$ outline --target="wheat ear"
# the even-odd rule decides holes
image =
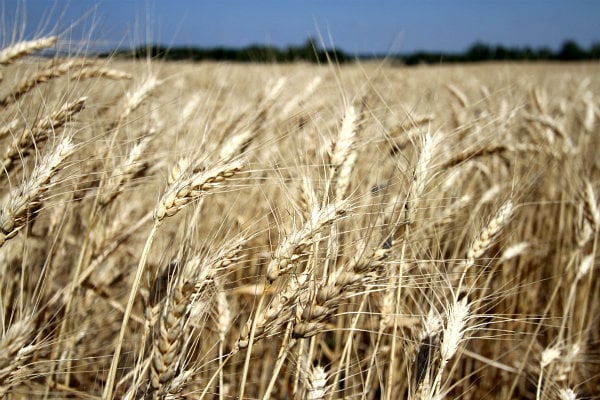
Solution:
[[[84,109],[85,103],[88,97],[81,97],[71,102],[65,103],[61,108],[54,112],[49,116],[45,117],[38,122],[33,129],[24,131],[11,145],[6,151],[2,160],[3,169],[9,171],[14,167],[14,162],[28,154],[31,150],[42,142],[46,140],[61,127],[65,125],[70,119],[70,118]]]
[[[573,389],[569,388],[563,388],[559,390],[559,392],[560,400],[576,400],[577,398],[577,394]]]
[[[114,69],[109,68],[95,67],[96,68],[89,67],[85,67],[78,71],[71,79],[76,80],[90,79],[101,78],[113,80],[128,80],[132,79],[132,75],[128,73]]]
[[[0,65],[6,65],[15,61],[36,51],[44,49],[53,46],[57,42],[58,38],[57,36],[48,36],[50,37],[41,38],[29,41],[25,41],[19,42],[0,51]]]
[[[330,175],[328,185],[332,187],[334,201],[339,201],[345,198],[353,171],[354,166],[358,157],[358,152],[354,147],[358,136],[359,128],[363,115],[363,106],[358,114],[354,106],[350,105],[346,109],[340,130],[330,153]]]
[[[513,204],[512,200],[508,200],[500,207],[495,216],[491,219],[487,225],[474,240],[467,251],[467,259],[462,267],[462,273],[456,294],[458,297],[465,277],[469,269],[475,264],[475,260],[483,255],[500,231],[507,223],[511,216],[513,211]]]
[[[311,367],[307,375],[307,400],[320,400],[324,399],[327,394],[327,374],[325,370],[322,366],[318,365]]]
[[[57,146],[36,165],[28,180],[24,182],[16,189],[8,193],[7,198],[4,199],[2,207],[0,211],[0,247],[9,239],[15,236],[20,229],[25,225],[27,221],[35,217],[28,212],[32,207],[36,206],[41,199],[42,194],[47,190],[50,180],[58,171],[62,165],[65,158],[69,156],[74,150],[74,146],[71,141],[70,137],[66,137],[61,140]]]
[[[177,281],[163,305],[162,313],[154,329],[150,374],[151,393],[154,398],[162,397],[168,393],[170,383],[176,375],[179,361],[183,355],[181,351],[185,338],[184,331],[188,309],[194,287],[194,283],[187,280],[181,277]]]
[[[447,84],[446,86],[449,91],[456,100],[458,101],[462,108],[467,109],[469,106],[469,101],[466,95],[457,87],[451,84]]]
[[[442,339],[440,345],[440,364],[437,371],[434,382],[430,390],[431,395],[430,398],[435,398],[435,394],[439,392],[443,372],[448,362],[456,353],[460,344],[464,339],[465,334],[470,313],[470,304],[467,303],[466,297],[461,300],[455,300],[447,310],[447,318],[446,325],[443,330]]]
[[[345,213],[346,205],[343,201],[323,207],[314,209],[305,224],[299,229],[286,236],[278,246],[273,255],[273,258],[268,265],[266,275],[268,282],[273,282],[283,273],[291,269],[296,261],[300,258],[303,252],[312,244],[312,240],[316,233],[326,226],[332,223]]]
[[[122,346],[134,302],[137,295],[149,252],[160,224],[166,218],[174,215],[184,207],[222,184],[226,179],[230,178],[240,171],[243,165],[240,159],[227,164],[221,164],[205,170],[196,171],[192,168],[187,160],[181,160],[170,173],[170,184],[154,210],[154,223],[147,239],[134,276],[121,327],[102,398],[107,400],[112,398],[112,393]]]
[[[307,283],[305,274],[298,276],[293,276],[289,279],[287,287],[272,303],[267,310],[263,310],[266,293],[266,289],[260,297],[253,319],[242,327],[237,344],[237,348],[247,348],[240,386],[239,398],[243,398],[253,344],[257,340],[271,334],[279,332],[282,327],[288,323],[292,311],[290,307],[298,301],[298,294]],[[269,286],[282,274],[294,268],[295,263],[305,254],[305,250],[316,240],[317,234],[323,227],[332,223],[345,213],[345,203],[341,202],[336,204],[331,204],[322,208],[315,208],[307,222],[298,230],[287,236],[282,240],[274,252],[273,257],[267,268],[266,277]]]
[[[161,83],[154,75],[150,75],[144,80],[140,86],[133,91],[126,94],[127,101],[120,116],[120,121],[122,121],[128,117],[133,111],[137,109],[150,93],[153,90]]]
[[[406,202],[407,218],[406,220],[409,225],[413,224],[418,210],[418,206],[423,197],[426,188],[432,177],[432,163],[435,149],[439,143],[440,138],[440,134],[427,132],[423,137],[422,146],[413,174],[413,181],[410,186],[409,196]]]
[[[0,128],[0,139],[4,138],[16,129],[19,123],[19,119],[14,119],[1,127]]]
[[[123,163],[113,170],[110,176],[107,180],[99,199],[99,204],[104,207],[113,200],[124,190],[124,183],[140,175],[147,167],[147,163],[140,160],[145,151],[156,132],[153,130],[144,136],[132,147],[128,156]]]
[[[0,337],[0,396],[6,396],[9,392],[11,387],[19,383],[23,378],[19,379],[15,374],[20,367],[28,361],[36,347],[35,345],[29,344],[31,340],[34,330],[33,320],[29,319],[24,319],[17,322],[13,322],[6,332]]]
[[[0,107],[4,107],[16,102],[23,96],[40,84],[65,75],[73,68],[80,68],[84,66],[81,60],[71,59],[59,63],[58,65],[52,65],[44,69],[39,70],[34,77],[24,80],[10,93],[0,100]]]

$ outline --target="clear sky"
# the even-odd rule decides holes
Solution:
[[[151,42],[174,46],[180,45],[241,47],[251,44],[268,44],[281,47],[303,44],[307,37],[321,35],[329,48],[333,45],[352,54],[404,53],[419,50],[462,51],[477,40],[492,45],[548,47],[556,51],[565,39],[573,39],[586,49],[594,42],[600,42],[600,1],[594,0],[383,0],[171,0],[76,0],[65,1],[38,0],[0,0],[1,44],[9,42],[14,25],[27,27],[21,35],[29,38],[36,32],[49,33],[58,27],[59,31],[68,32],[76,40],[87,34],[97,43],[128,46]],[[68,30],[73,23],[76,28]]]

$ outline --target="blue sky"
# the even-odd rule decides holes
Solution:
[[[586,48],[600,40],[600,0],[498,0],[492,1],[478,0],[407,0],[403,1],[349,0],[216,0],[212,1],[194,0],[77,0],[63,1],[41,0],[0,0],[1,34],[0,44],[10,42],[11,28],[24,22],[26,29],[21,35],[29,38],[36,33],[48,33],[57,29],[77,39],[89,35],[96,42],[113,47],[118,44],[132,46],[146,42],[154,42],[174,46],[179,45],[240,47],[251,44],[268,44],[283,47],[291,44],[300,45],[309,36],[321,35],[329,48],[332,44],[352,54],[370,54],[406,52],[421,50],[462,51],[477,40],[490,44],[559,48],[564,39],[573,39]]]

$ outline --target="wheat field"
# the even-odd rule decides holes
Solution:
[[[0,138],[2,170],[0,190],[0,394],[5,398],[164,399],[599,399],[600,387],[600,308],[597,249],[600,226],[599,188],[600,64],[494,64],[400,67],[378,62],[343,65],[179,63],[150,60],[38,57],[36,50],[54,45],[55,37],[11,44],[0,51]]]

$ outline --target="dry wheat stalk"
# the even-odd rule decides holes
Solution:
[[[415,359],[414,366],[414,374],[416,391],[426,393],[430,388],[431,378],[430,374],[434,369],[434,361],[438,355],[440,342],[439,335],[442,331],[443,322],[441,316],[432,308],[428,314],[423,320],[421,331],[419,335],[419,345]]]
[[[264,122],[267,117],[269,112],[274,106],[286,83],[287,79],[286,77],[281,77],[272,80],[267,86],[267,89],[264,94],[264,96],[258,103],[258,107],[254,113],[251,125],[254,131],[257,132]]]
[[[343,201],[320,208],[314,208],[311,213],[309,220],[299,229],[285,236],[276,249],[270,262],[267,268],[266,277],[269,282],[275,281],[281,274],[291,270],[299,258],[306,254],[306,251],[313,242],[315,236],[321,229],[339,219],[345,212],[346,205]]]
[[[126,97],[126,103],[124,106],[120,116],[120,121],[124,120],[134,111],[140,106],[143,101],[147,98],[151,91],[155,89],[161,82],[154,75],[150,75],[133,91],[127,92]]]
[[[346,269],[357,274],[366,274],[374,272],[384,265],[385,260],[389,258],[394,242],[392,238],[386,238],[385,242],[381,246],[366,252],[362,250],[365,246],[361,244],[357,246],[356,256],[352,257]]]
[[[17,370],[31,358],[35,345],[30,344],[34,335],[34,321],[28,318],[12,323],[0,339],[0,395],[4,396],[8,394],[11,386],[18,384],[21,379],[16,374]]]
[[[584,95],[583,98],[586,107],[584,120],[583,124],[585,129],[590,133],[592,133],[596,124],[596,111],[597,107],[594,101],[594,96],[592,92],[588,90]]]
[[[0,128],[0,139],[1,139],[15,131],[19,123],[19,119],[14,119],[1,127]]]
[[[467,109],[469,106],[469,102],[467,97],[459,88],[454,85],[450,84],[447,84],[446,87],[452,95],[460,104],[462,108]]]
[[[133,78],[131,74],[125,72],[110,68],[94,67],[85,67],[78,71],[74,74],[71,79],[76,80],[83,80],[101,78],[115,80],[129,80]]]
[[[583,217],[591,226],[594,232],[598,232],[600,229],[600,211],[594,190],[589,180],[589,179],[584,178],[582,188],[581,186],[578,193],[583,202]]]
[[[360,116],[356,111],[354,106],[351,105],[346,108],[342,124],[337,137],[333,144],[333,147],[330,153],[330,166],[335,169],[340,168],[351,152],[358,133],[358,127],[360,123]]]
[[[57,36],[48,36],[50,37],[40,38],[29,41],[21,41],[4,49],[0,50],[0,65],[7,65],[17,60],[38,50],[41,50],[53,46],[57,42],[58,38]]]
[[[547,385],[542,384],[544,373],[544,369],[549,366],[553,363],[557,361],[561,356],[561,352],[559,348],[555,346],[551,346],[544,349],[542,352],[539,364],[540,364],[540,372],[538,377],[537,388],[537,393],[536,398],[541,398],[542,393],[544,389]]]
[[[334,201],[340,201],[345,198],[348,190],[358,156],[358,152],[355,147],[362,121],[364,117],[364,102],[358,112],[358,114],[354,106],[350,105],[346,109],[341,128],[330,152],[330,175],[328,185],[332,185]]]
[[[175,178],[160,200],[154,212],[154,221],[159,222],[166,218],[174,215],[187,205],[219,187],[226,180],[231,178],[242,171],[244,164],[242,158],[225,163],[221,163],[203,170],[196,170],[186,165],[184,169],[181,165],[176,166],[172,172],[171,176]]]
[[[56,131],[67,123],[72,116],[82,111],[84,108],[87,97],[81,97],[73,101],[66,103],[59,109],[50,115],[43,118],[31,130],[27,129],[16,139],[12,143],[9,148],[5,151],[2,161],[3,169],[9,172],[15,166],[14,162],[26,156],[32,149],[37,147],[44,141],[50,138]]]
[[[104,234],[105,242],[82,263],[82,273],[72,273],[72,249],[82,248],[82,230],[92,220],[89,201],[77,201],[39,216],[32,233],[0,249],[0,319],[9,326],[20,320],[19,304],[40,306],[29,332],[37,338],[50,334],[55,354],[40,346],[28,353],[29,341],[10,360],[16,367],[1,384],[0,392],[10,399],[47,392],[46,398],[96,398],[105,386],[107,399],[123,395],[172,398],[201,396],[226,398],[246,382],[250,397],[396,398],[399,393],[412,398],[481,398],[495,391],[497,398],[536,398],[536,388],[542,398],[575,398],[573,387],[583,399],[596,394],[597,354],[587,343],[597,343],[596,233],[600,219],[595,191],[599,168],[593,157],[598,111],[592,88],[598,87],[593,65],[549,75],[538,74],[551,83],[535,88],[544,97],[523,107],[517,106],[537,82],[538,66],[511,80],[488,73],[496,69],[436,70],[438,79],[429,79],[431,72],[379,69],[383,73],[366,83],[382,103],[372,105],[361,126],[374,128],[354,140],[344,161],[336,170],[317,151],[292,148],[299,133],[307,143],[317,143],[325,131],[337,134],[340,124],[331,105],[362,83],[371,66],[339,66],[338,94],[329,84],[319,87],[319,97],[290,92],[271,97],[259,86],[267,75],[314,77],[308,66],[247,67],[211,65],[193,66],[203,72],[186,74],[188,66],[165,64],[161,72],[182,71],[182,97],[192,97],[185,90],[200,92],[208,121],[200,117],[173,135],[156,135],[151,146],[159,150],[151,159],[160,159],[175,139],[184,143],[201,123],[211,127],[201,165],[192,161],[175,166],[163,195],[167,196],[178,183],[192,185],[191,178],[233,161],[243,153],[258,163],[282,165],[281,170],[259,166],[262,180],[244,181],[251,207],[236,207],[232,195],[201,207],[206,219],[180,218],[181,225],[164,231],[165,242],[177,244],[185,232],[210,232],[221,214],[248,230],[248,263],[237,269],[239,255],[226,255],[227,244],[201,234],[185,246],[205,249],[193,269],[213,263],[214,277],[193,274],[178,264],[166,271],[151,303],[159,306],[146,335],[148,348],[131,343],[140,353],[106,358],[118,330],[141,333],[131,309],[119,320],[123,287],[131,287],[129,298],[142,294],[136,273],[143,270],[150,244],[145,247],[136,272],[121,267],[123,278],[112,283],[87,278],[91,269],[128,260],[140,252],[145,229],[157,205],[144,190],[132,191],[126,208],[103,207],[98,221],[118,221]],[[511,247],[500,246],[498,265],[490,265],[487,284],[467,286],[469,306],[483,313],[481,334],[469,339],[469,351],[447,350],[452,357],[440,371],[442,336],[450,338],[452,317],[410,334],[426,309],[435,315],[440,299],[449,298],[448,315],[461,303],[457,288],[447,286],[462,251],[468,267],[485,258],[506,223],[496,214],[488,226],[479,211],[496,202],[510,182],[526,206],[511,216]],[[421,148],[422,122],[408,117],[397,138],[373,135],[399,112],[408,115],[399,101],[412,103],[415,115],[435,115],[430,131],[439,133],[458,112],[466,125],[443,137],[448,144],[434,150],[426,175],[407,186],[412,166],[427,158]],[[21,101],[0,111],[5,132],[18,139],[27,123],[21,116],[48,116],[36,104],[65,104],[64,87],[72,91],[87,67],[75,68],[44,91],[40,102]],[[129,179],[125,159],[111,168],[107,166],[115,157],[99,157],[106,162],[104,169],[79,170],[84,180],[105,172],[97,197],[123,189],[120,177]],[[330,202],[347,197],[345,186],[335,187],[333,180],[352,182],[358,206],[345,206],[348,217],[334,216],[319,229],[313,212],[327,213]],[[106,126],[118,118],[122,110],[108,107],[116,116],[101,113],[77,132],[83,142],[94,148]],[[526,107],[532,114],[551,117],[571,138],[581,158],[551,148],[564,143],[550,127],[526,120]],[[466,94],[482,90],[485,100],[466,99],[474,109],[462,110],[460,100],[436,94],[451,77]],[[540,362],[520,349],[537,349],[546,343],[560,343],[560,358],[545,365],[539,386]],[[177,190],[164,205],[164,219],[204,194]],[[290,213],[301,222],[286,231],[277,219],[300,182],[302,196]],[[417,145],[390,161],[378,151],[396,138]],[[99,306],[89,313],[74,312],[83,305],[77,290],[67,290],[70,277],[76,288],[83,284]],[[165,109],[163,125],[181,128],[181,113],[163,102],[163,91],[152,100]],[[128,137],[108,143],[108,151],[119,155],[121,142],[137,136],[138,121],[133,118],[119,125]],[[304,108],[315,129],[298,128],[282,111],[289,107],[291,114]],[[418,97],[398,99],[396,87],[418,88],[432,95],[424,105]],[[558,138],[557,143],[518,144],[529,131]],[[431,179],[442,169],[475,159],[445,182]],[[89,96],[99,108],[111,102],[99,85],[89,85]],[[409,192],[408,206],[414,225],[399,228],[397,220]],[[260,341],[243,373],[239,350]],[[250,311],[252,324],[243,328],[238,344],[230,332]],[[15,160],[12,167],[22,165],[24,180],[30,180],[35,159]],[[105,377],[107,361],[127,374],[116,384],[112,373]],[[470,310],[459,331],[459,344],[473,327]],[[479,221],[483,226],[470,243],[465,237],[470,225]],[[264,279],[272,257],[274,281]],[[243,99],[263,92],[252,105],[243,104]],[[73,297],[73,313],[64,311],[67,297]],[[323,368],[298,362],[303,355]],[[260,144],[248,146],[254,135],[260,135]],[[57,334],[60,319],[70,321]],[[155,175],[135,183],[156,182]],[[51,195],[69,197],[69,189]],[[192,282],[188,295],[181,282]],[[346,164],[366,175],[357,177]],[[495,268],[508,259],[510,268]],[[413,79],[413,72],[430,75]],[[405,97],[421,90],[404,90]],[[46,137],[60,138],[49,129]],[[80,146],[82,160],[88,146]],[[188,226],[201,220],[206,226]],[[12,173],[4,179],[17,182]],[[318,378],[306,379],[312,370]],[[573,92],[573,82],[583,81]],[[375,195],[367,191],[376,183]]]
[[[49,81],[53,79],[61,77],[68,73],[74,68],[82,68],[84,65],[81,60],[73,59],[69,59],[56,64],[54,63],[50,66],[44,69],[39,70],[34,77],[24,80],[13,89],[11,93],[0,99],[0,107],[4,107],[10,104],[17,102],[19,99],[41,83]]]
[[[443,336],[440,347],[440,352],[442,363],[447,363],[455,354],[458,348],[458,346],[464,339],[464,335],[467,321],[470,311],[470,306],[467,302],[467,298],[462,299],[462,300],[454,302],[447,311],[447,322],[443,332]]]
[[[297,192],[296,201],[296,207],[299,211],[302,216],[303,220],[308,220],[310,211],[317,205],[319,204],[319,200],[315,192],[313,183],[307,174],[304,174],[296,186],[296,194]]]
[[[560,400],[576,400],[577,398],[577,393],[573,390],[570,388],[563,388],[559,390],[559,392]]]
[[[465,340],[465,333],[468,328],[467,324],[470,317],[470,306],[466,297],[459,301],[455,299],[446,311],[446,325],[444,326],[441,340],[439,348],[440,361],[432,384],[427,392],[426,398],[433,399],[440,395],[440,387],[443,373],[449,361],[456,353],[461,342]]]
[[[327,394],[327,374],[322,366],[318,365],[316,366],[310,366],[306,378],[307,382],[306,383],[307,390],[306,399],[309,400],[320,400],[324,399]]]
[[[528,115],[528,114],[524,116],[525,120],[533,123],[537,123],[544,127],[548,129],[552,132],[558,135],[564,142],[565,152],[571,152],[573,149],[573,143],[571,138],[566,132],[563,125],[558,121],[550,116],[546,115]],[[550,143],[552,143],[552,139],[550,138]]]
[[[239,132],[232,136],[227,138],[220,146],[219,157],[218,155],[217,161],[225,163],[229,162],[234,159],[234,157],[238,156],[244,153],[247,148],[255,137],[256,133],[250,129],[246,129]]]
[[[309,83],[304,90],[300,92],[286,103],[282,108],[282,115],[285,117],[289,116],[294,109],[302,106],[305,101],[311,96],[318,87],[322,81],[322,76],[315,76]]]
[[[157,301],[156,297],[160,295],[160,285],[167,285],[164,278],[166,273],[167,280],[170,276],[172,283],[169,295],[161,301],[162,310],[160,317],[153,327],[152,358],[150,372],[151,392],[152,396],[161,396],[169,392],[174,393],[185,384],[187,378],[180,374],[187,375],[181,368],[189,343],[191,328],[208,315],[212,307],[211,302],[216,293],[218,307],[224,311],[224,315],[218,315],[218,322],[223,325],[219,328],[223,342],[229,323],[228,311],[225,299],[220,296],[224,292],[215,292],[218,288],[215,279],[218,272],[240,260],[240,251],[247,238],[239,237],[220,247],[214,255],[203,257],[199,255],[190,256],[185,262],[172,262],[159,279],[161,283],[155,285],[154,294],[149,305]],[[150,310],[149,316],[155,314],[156,310]]]
[[[358,151],[351,151],[348,155],[344,162],[340,167],[335,177],[335,181],[333,190],[334,192],[334,199],[337,201],[343,200],[347,197],[348,189],[350,186],[351,179],[355,172],[354,168],[358,158]]]
[[[547,114],[547,96],[544,90],[540,94],[540,90],[538,88],[532,87],[529,93],[530,101],[533,106],[534,110],[541,114]]]
[[[177,283],[173,287],[169,296],[163,303],[161,315],[153,330],[153,334],[150,376],[151,393],[153,398],[161,398],[171,390],[170,384],[176,374],[183,356],[182,347],[186,339],[185,326],[194,285],[192,282],[182,279],[177,279]]]
[[[337,311],[341,301],[346,298],[350,297],[363,288],[368,283],[372,281],[372,275],[367,276],[346,271],[338,271],[335,275],[331,275],[328,282],[319,286],[315,295],[307,305],[297,304],[299,316],[294,322],[293,331],[293,338],[308,338],[317,334],[323,331],[327,322]]]
[[[73,152],[74,146],[69,137],[65,137],[56,145],[54,149],[37,163],[29,178],[25,181],[17,188],[9,192],[3,201],[2,209],[0,211],[0,247],[9,239],[15,236],[20,229],[29,221],[36,217],[28,211],[38,205],[41,200],[42,194],[47,190],[50,180],[58,171],[62,165],[64,160]]]
[[[224,358],[224,352],[226,336],[232,321],[232,314],[227,296],[222,285],[218,285],[216,299],[216,315],[215,319],[219,336],[219,366],[220,370],[219,375],[219,398],[223,399],[225,395],[224,391],[225,389],[223,368]]]
[[[125,160],[113,170],[105,185],[99,198],[99,204],[104,207],[115,199],[124,189],[124,183],[140,176],[147,167],[147,163],[140,160],[152,139],[156,135],[156,130],[151,130],[145,135],[133,146]]]
[[[510,218],[513,210],[513,204],[511,200],[508,200],[501,206],[494,217],[489,222],[472,243],[467,252],[467,260],[464,266],[465,273],[470,267],[474,265],[476,259],[482,256],[491,244],[494,239]]]
[[[234,160],[230,163],[220,164],[211,168],[200,170],[195,170],[187,159],[181,159],[171,171],[169,179],[169,186],[159,201],[153,213],[154,223],[151,231],[148,236],[133,279],[128,301],[125,309],[122,323],[105,388],[103,398],[110,399],[113,392],[118,363],[125,334],[135,298],[137,295],[149,252],[159,226],[163,220],[174,215],[188,204],[211,191],[222,184],[226,179],[230,178],[239,172],[243,166],[242,160]]]
[[[418,206],[422,199],[427,185],[433,175],[432,170],[432,164],[434,152],[440,141],[440,134],[436,133],[432,134],[429,132],[424,135],[420,154],[413,174],[413,181],[410,187],[409,195],[406,201],[406,220],[409,225],[413,224],[418,210]]]
[[[295,274],[290,277],[286,283],[285,287],[277,291],[270,303],[263,311],[259,309],[254,318],[254,331],[252,336],[252,329],[253,321],[249,321],[243,326],[240,332],[236,347],[243,349],[249,347],[251,338],[255,342],[267,337],[273,336],[281,333],[284,329],[295,317],[297,304],[308,301],[308,274]]]
[[[382,247],[371,251],[370,253],[356,256],[333,272],[325,279],[318,283],[314,289],[315,295],[310,295],[310,302],[303,301],[296,305],[297,313],[293,328],[293,338],[308,338],[321,332],[324,328],[326,323],[338,310],[339,306],[343,300],[354,296],[376,282],[379,275],[376,271],[381,268],[391,249]]]
[[[511,260],[524,254],[531,248],[531,243],[524,241],[517,243],[506,248],[503,253],[501,257],[502,260],[505,261]]]

